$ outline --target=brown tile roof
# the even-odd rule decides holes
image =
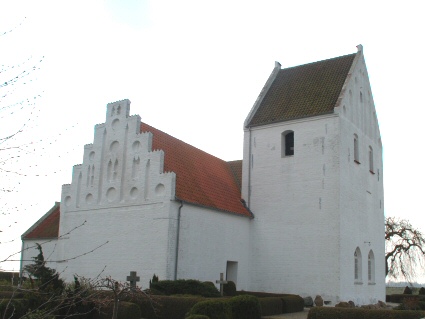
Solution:
[[[60,209],[60,203],[56,202],[54,206],[29,229],[22,235],[22,239],[30,239],[51,238],[57,238],[59,231]]]
[[[164,172],[176,172],[176,197],[186,202],[244,216],[252,217],[252,215],[241,202],[240,179],[241,171],[241,165],[234,162],[229,163],[222,160],[196,148],[147,124],[141,123],[141,132],[151,132],[153,135],[153,150],[163,150],[165,154],[164,165]]]
[[[356,54],[351,54],[343,56],[280,70],[247,126],[257,126],[299,118],[324,114],[332,112],[354,59]]]

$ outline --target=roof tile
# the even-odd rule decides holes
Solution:
[[[252,215],[241,202],[240,180],[242,160],[239,164],[232,162],[227,162],[213,156],[163,132],[145,123],[141,123],[141,132],[151,132],[153,135],[153,149],[159,149],[163,150],[165,154],[164,165],[164,171],[171,171],[176,173],[176,197],[184,201],[197,205],[204,206],[245,216],[251,217]]]
[[[343,56],[280,70],[266,94],[257,110],[249,122],[248,126],[255,126],[269,124],[299,118],[324,114],[332,112],[354,59],[356,54],[351,54]]]

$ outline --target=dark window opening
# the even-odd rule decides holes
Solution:
[[[285,156],[287,156],[294,155],[294,132],[290,132],[285,135]]]

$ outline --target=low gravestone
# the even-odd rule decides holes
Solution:
[[[306,297],[302,298],[304,299],[304,306],[307,307],[313,307],[314,303],[313,304],[313,300],[311,296]]]
[[[314,304],[318,307],[322,307],[324,305],[324,301],[322,297],[319,295],[317,295],[314,300]]]

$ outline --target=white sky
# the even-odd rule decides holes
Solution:
[[[0,151],[0,188],[9,189],[13,192],[0,192],[0,261],[21,248],[20,235],[60,199],[61,185],[71,181],[72,166],[82,162],[83,145],[92,142],[94,124],[104,123],[106,103],[126,98],[132,100],[131,113],[140,115],[143,121],[216,156],[225,160],[242,159],[243,122],[274,66],[274,61],[279,61],[283,68],[356,52],[356,44],[363,45],[384,147],[385,212],[387,216],[398,216],[409,219],[413,225],[425,231],[421,186],[425,176],[420,128],[424,111],[423,90],[425,67],[423,56],[425,22],[420,1],[318,1],[314,0],[284,1],[135,1],[6,1],[0,0],[0,33],[15,28],[12,32],[0,37],[0,65],[18,64],[30,58],[29,66],[44,56],[40,69],[29,76],[33,81],[27,85],[17,85],[11,100],[19,100],[21,96],[41,95],[34,108],[7,110],[0,109],[0,139],[27,122],[22,132],[14,140],[0,144],[1,148],[29,143],[19,157],[10,159],[17,152]],[[18,262],[0,263],[0,268],[11,270],[20,268]],[[1,169],[11,170],[20,174],[8,173]],[[6,91],[0,87],[0,96]],[[6,79],[0,74],[0,82]]]

